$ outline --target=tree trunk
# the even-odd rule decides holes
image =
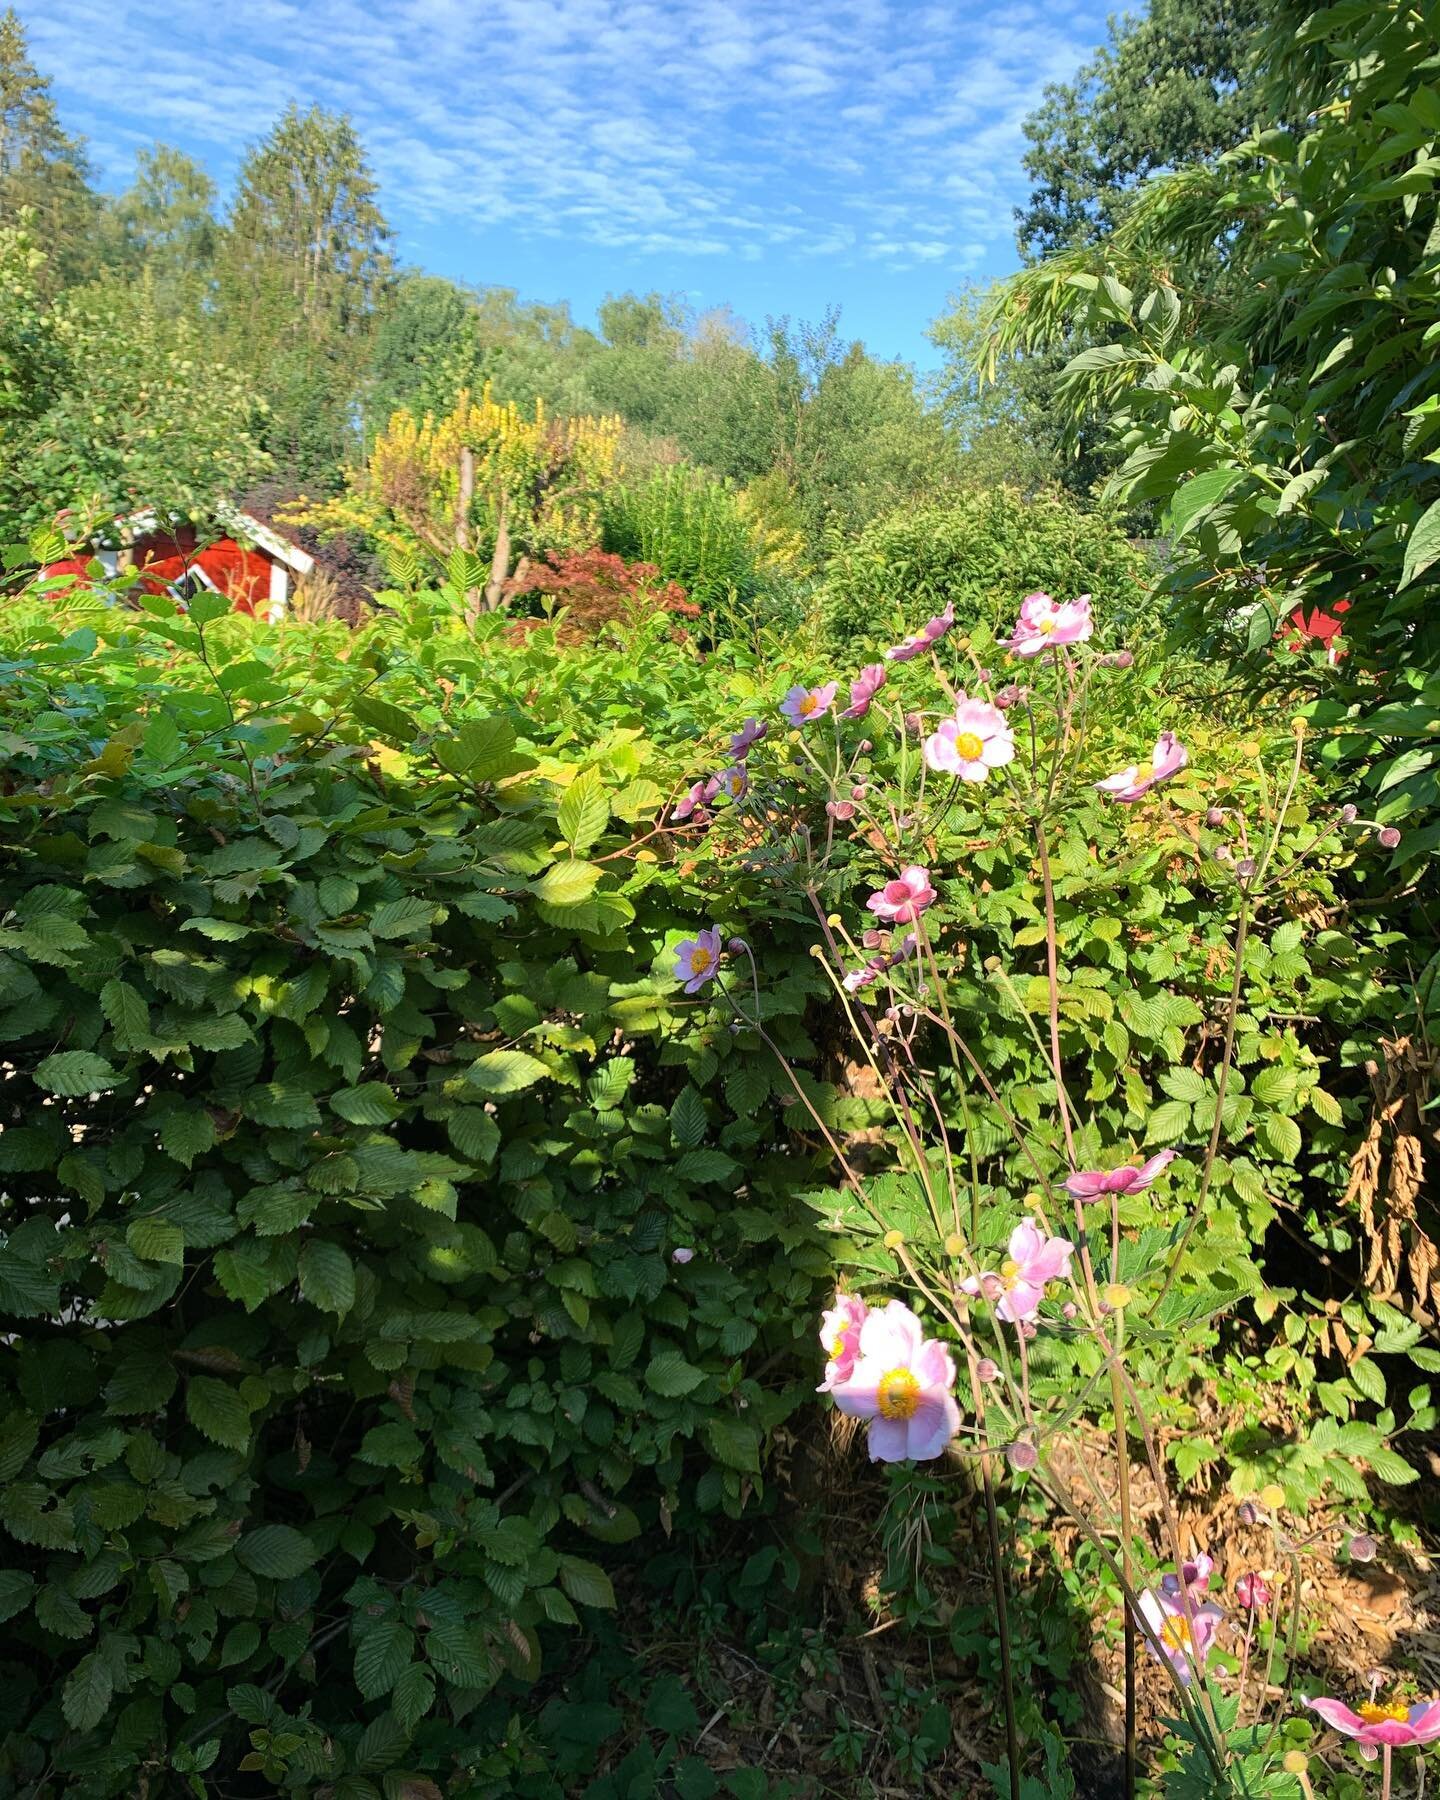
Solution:
[[[458,494],[455,523],[456,549],[468,552],[471,548],[470,513],[473,501],[475,484],[475,453],[468,445],[460,450]],[[465,618],[472,626],[482,610],[482,592],[476,588],[467,586],[464,603]]]
[[[484,606],[486,611],[495,611],[503,604],[505,583],[509,573],[510,535],[507,503],[502,495],[499,502],[495,543],[491,561],[490,577],[484,592]]]

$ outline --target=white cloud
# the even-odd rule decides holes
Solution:
[[[291,99],[348,111],[370,151],[391,217],[404,229],[447,224],[470,231],[501,220],[509,231],[677,257],[799,255],[894,267],[952,262],[960,269],[1009,242],[1012,208],[1023,192],[1021,123],[1048,81],[1069,76],[1099,35],[1099,17],[1000,1],[918,5],[906,0],[536,0],[255,0],[229,7],[207,0],[19,0],[36,61],[53,76],[66,123],[85,131],[111,185],[123,185],[134,145],[157,136],[181,143],[227,181],[247,146]]]

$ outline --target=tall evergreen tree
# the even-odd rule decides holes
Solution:
[[[93,273],[97,262],[93,231],[100,205],[89,184],[89,168],[81,140],[67,135],[60,124],[47,79],[39,74],[30,60],[24,28],[12,8],[0,15],[0,225],[17,226],[22,209],[33,213],[32,233],[46,251],[43,280],[50,291]]]

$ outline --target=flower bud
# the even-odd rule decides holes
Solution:
[[[1346,804],[1340,811],[1340,819],[1343,824],[1348,825],[1353,824],[1358,816],[1358,808],[1352,804]]]
[[[852,801],[832,801],[826,803],[826,812],[832,818],[838,821],[847,821],[855,816],[856,808]]]
[[[1303,738],[1308,730],[1308,722],[1302,715],[1296,714],[1291,721],[1291,729],[1296,738]]]
[[[874,747],[872,740],[867,739],[863,739],[859,745],[859,749],[862,754],[872,752]]]
[[[917,712],[907,712],[904,716],[903,722],[906,733],[912,737],[921,737],[923,730],[923,723],[921,715]]]
[[[1270,1605],[1272,1598],[1272,1590],[1259,1572],[1250,1572],[1239,1577],[1235,1583],[1235,1592],[1238,1603],[1244,1610],[1252,1611],[1262,1610]]]
[[[1251,760],[1258,759],[1261,755],[1261,745],[1254,740],[1246,740],[1241,742],[1238,748],[1241,756]]]
[[[869,785],[865,783],[859,783],[852,786],[851,793],[851,798],[858,801],[864,798],[868,793],[869,789]]]
[[[1253,1526],[1257,1521],[1259,1516],[1256,1506],[1249,1501],[1244,1501],[1237,1510],[1237,1514],[1240,1524],[1247,1526]]]
[[[1350,1560],[1355,1562],[1366,1563],[1374,1559],[1378,1547],[1375,1539],[1367,1533],[1358,1533],[1350,1538],[1347,1547]]]
[[[671,1256],[672,1262],[682,1265],[687,1264],[694,1258],[695,1252],[693,1248],[683,1246],[673,1249]]]
[[[1066,1301],[1061,1308],[1062,1316],[1067,1320],[1072,1320],[1078,1316],[1078,1308],[1074,1302],[1070,1301]]]
[[[1132,1291],[1124,1284],[1110,1283],[1103,1289],[1103,1297],[1108,1307],[1116,1311],[1123,1310],[1133,1298]]]
[[[864,947],[870,949],[878,948],[884,940],[884,934],[878,929],[872,928],[866,930],[862,935],[861,942]]]
[[[1240,882],[1247,883],[1254,875],[1256,871],[1256,862],[1254,858],[1244,858],[1236,864],[1236,874]]]
[[[727,941],[727,949],[733,954],[748,954],[748,944],[742,937],[736,936]]]
[[[1115,654],[1114,666],[1123,669],[1128,669],[1134,664],[1134,656],[1129,650],[1122,650]]]
[[[1000,1371],[998,1366],[994,1360],[988,1357],[979,1359],[976,1365],[976,1374],[979,1381],[986,1384],[992,1383],[999,1379]]]
[[[944,1249],[946,1254],[952,1257],[959,1257],[965,1249],[965,1239],[958,1233],[950,1233],[944,1240]]]
[[[1378,841],[1381,847],[1387,849],[1395,849],[1400,843],[1402,834],[1396,827],[1385,827],[1378,832]]]
[[[980,682],[988,684],[992,678],[992,672],[989,668],[981,667],[977,671],[977,677]]]
[[[1213,806],[1206,812],[1206,824],[1212,827],[1218,827],[1223,823],[1224,815],[1222,808]]]
[[[1007,1447],[1006,1452],[1007,1461],[1013,1470],[1024,1472],[1033,1469],[1038,1463],[1038,1452],[1034,1444],[1026,1440],[1016,1440]]]
[[[1306,1774],[1308,1770],[1308,1758],[1304,1752],[1294,1749],[1286,1753],[1282,1760],[1282,1769],[1287,1773],[1298,1777]]]
[[[996,692],[993,698],[995,706],[1002,711],[1007,710],[1017,702],[1020,690],[1016,684],[1010,683]]]
[[[882,1240],[884,1247],[891,1250],[901,1249],[905,1242],[905,1235],[897,1229],[892,1229],[885,1234]]]
[[[1258,1498],[1261,1506],[1268,1512],[1274,1512],[1284,1508],[1286,1501],[1285,1492],[1279,1484],[1271,1483],[1261,1489]]]

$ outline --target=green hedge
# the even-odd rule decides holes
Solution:
[[[1147,560],[1108,519],[1057,494],[1028,497],[1008,488],[970,491],[931,505],[897,509],[872,523],[834,557],[827,570],[820,600],[827,634],[836,645],[856,646],[891,641],[952,602],[962,623],[981,621],[996,629],[1011,625],[1019,595],[1039,588],[1065,598],[1090,591],[1098,617],[1110,633],[1135,618],[1152,578]]]
[[[790,1197],[808,1165],[788,1152],[784,1086],[770,1054],[675,987],[670,950],[706,903],[677,865],[624,853],[658,806],[652,744],[592,706],[587,728],[513,709],[440,719],[417,668],[386,690],[417,695],[416,714],[362,692],[374,671],[329,664],[352,704],[333,732],[275,677],[276,640],[226,623],[124,625],[114,617],[0,665],[6,760],[0,807],[0,1186],[0,1517],[6,1638],[0,1787],[15,1792],[48,1771],[68,1795],[125,1795],[248,1768],[267,1791],[323,1785],[344,1800],[404,1792],[403,1777],[464,1768],[482,1698],[506,1675],[534,1676],[544,1633],[613,1600],[594,1548],[657,1529],[662,1507],[737,1510],[761,1478],[762,1442],[799,1396],[790,1348],[810,1323],[829,1264]],[[802,1063],[814,968],[781,928],[771,936],[770,1027]]]

